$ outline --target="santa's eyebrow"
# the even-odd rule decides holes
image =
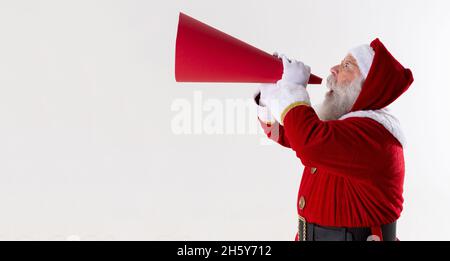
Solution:
[[[342,63],[347,62],[353,65],[356,65],[356,63],[352,60],[349,58],[347,58],[343,60]]]

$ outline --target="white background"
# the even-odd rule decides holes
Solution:
[[[263,147],[259,135],[174,135],[170,123],[175,114],[171,109],[172,102],[180,97],[192,101],[193,91],[201,91],[205,99],[250,98],[255,89],[254,85],[232,84],[181,84],[174,81],[174,51],[178,13],[182,11],[269,52],[277,50],[304,61],[312,67],[314,73],[326,77],[331,66],[339,62],[351,47],[379,37],[398,59],[414,72],[415,84],[390,108],[401,122],[408,141],[405,151],[406,169],[404,210],[398,224],[398,235],[401,240],[450,240],[450,162],[449,71],[450,22],[448,1],[230,1],[16,1],[0,0],[0,239],[66,240],[293,240],[296,227],[296,195],[303,168],[292,151],[275,145]],[[323,86],[309,88],[314,103],[321,102],[325,90]]]

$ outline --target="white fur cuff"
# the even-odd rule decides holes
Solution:
[[[281,81],[277,81],[278,89],[272,98],[269,103],[269,107],[271,111],[274,118],[282,125],[284,125],[283,121],[285,116],[289,110],[293,108],[301,105],[305,105],[310,106],[310,99],[305,87],[304,86],[295,84],[280,80]]]

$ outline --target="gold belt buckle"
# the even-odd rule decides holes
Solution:
[[[306,219],[303,217],[299,215],[298,218],[299,219],[298,226],[298,237],[302,239],[301,241],[306,241]]]

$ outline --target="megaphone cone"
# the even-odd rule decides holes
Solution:
[[[175,77],[177,82],[231,82],[254,83],[273,83],[281,79],[283,71],[282,60],[233,37],[207,25],[180,12],[176,43],[175,66]],[[310,84],[320,84],[322,80],[321,78],[311,74],[309,81]]]

